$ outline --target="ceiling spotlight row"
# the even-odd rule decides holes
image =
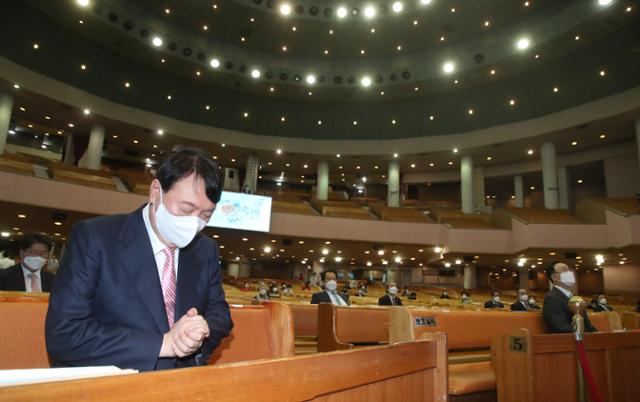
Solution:
[[[362,10],[362,13],[366,19],[370,19],[375,18],[379,11],[385,12],[390,8],[393,13],[398,14],[404,10],[404,3],[400,1],[392,1],[390,7],[386,4],[382,4],[377,7],[372,4],[365,4]],[[350,15],[356,17],[360,15],[360,8],[356,7],[352,7],[345,5],[339,5],[336,10],[335,13],[338,19],[344,19]],[[294,6],[288,2],[284,2],[279,5],[278,10],[282,16],[290,16],[294,10],[298,14],[304,13],[304,7],[301,3]],[[309,14],[313,16],[319,15],[320,11],[317,6],[311,6],[309,9]],[[333,9],[329,7],[324,9],[323,13],[325,17],[331,17],[333,13]],[[418,5],[429,5],[433,0],[419,0]],[[267,7],[271,8],[273,3],[267,2]],[[259,4],[262,0],[254,0],[254,3]]]

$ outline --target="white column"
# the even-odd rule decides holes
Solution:
[[[11,95],[4,93],[0,93],[0,155],[4,153],[6,145],[10,123],[13,105],[13,98]]]
[[[388,190],[387,197],[387,205],[390,207],[400,207],[400,165],[398,160],[394,160],[389,162],[388,168],[387,183]]]
[[[474,188],[474,207],[481,210],[485,207],[486,202],[485,193],[484,170],[485,169],[481,166],[474,168],[473,186]]]
[[[559,208],[564,209],[569,209],[569,199],[570,195],[569,193],[570,189],[569,174],[568,169],[565,167],[557,168],[558,186]]]
[[[550,209],[558,209],[559,204],[558,191],[557,166],[556,153],[556,148],[553,142],[548,141],[542,144],[540,152],[541,156],[543,180],[544,200],[545,208]]]
[[[637,149],[638,153],[637,153],[639,164],[640,162],[640,118],[637,118],[635,122],[636,141]]]
[[[464,267],[464,289],[472,289],[477,287],[476,278],[476,269],[475,265],[470,264],[466,264]]]
[[[242,188],[243,193],[247,187],[250,194],[255,194],[257,190],[257,183],[259,168],[259,161],[257,157],[253,155],[249,155],[247,159],[246,167],[246,171],[243,185]]]
[[[474,212],[473,197],[473,159],[471,155],[466,155],[461,158],[461,164],[460,168],[461,176],[461,190],[462,212],[466,214],[470,214]]]
[[[319,200],[328,200],[329,180],[329,167],[328,162],[324,161],[320,161],[317,168],[316,197]]]
[[[250,274],[251,270],[251,264],[247,263],[241,263],[239,267],[238,276],[243,278],[247,278],[251,276]]]
[[[65,145],[64,158],[63,163],[67,165],[73,165],[74,161],[74,136],[71,132],[66,135]]]
[[[105,134],[105,127],[98,125],[94,125],[91,130],[89,142],[87,149],[84,154],[79,163],[80,167],[96,170],[100,168]]]
[[[524,195],[523,180],[522,176],[519,175],[514,177],[514,187],[515,203],[517,208],[523,208],[524,206]]]
[[[398,282],[398,277],[399,269],[387,269],[386,271],[386,275],[387,283],[390,282]]]
[[[227,275],[233,277],[237,278],[239,275],[239,269],[240,265],[239,264],[234,262],[235,263],[228,263],[227,268]]]
[[[529,278],[528,269],[525,267],[519,267],[518,269],[519,281],[519,288],[522,289],[528,290],[529,288]]]

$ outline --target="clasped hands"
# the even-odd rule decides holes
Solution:
[[[203,342],[210,334],[209,326],[202,316],[198,314],[197,309],[193,307],[174,324],[169,332],[165,333],[164,335],[159,357],[176,357],[181,358],[192,354],[201,347]]]

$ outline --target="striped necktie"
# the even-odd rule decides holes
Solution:
[[[165,248],[163,251],[165,255],[165,262],[162,277],[162,288],[164,299],[165,309],[169,326],[171,328],[174,324],[174,317],[176,297],[176,278],[174,262],[175,248]]]

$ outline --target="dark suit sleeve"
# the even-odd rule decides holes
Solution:
[[[598,332],[598,329],[592,325],[588,317],[588,315],[586,311],[583,313],[584,321],[585,332]]]
[[[398,296],[397,300],[397,304],[398,306],[402,306],[403,304],[402,305],[402,301]]]
[[[99,322],[92,314],[92,301],[102,270],[100,254],[109,251],[99,249],[95,246],[92,235],[88,229],[86,222],[80,222],[73,227],[68,249],[65,253],[50,295],[49,307],[45,323],[45,333],[47,350],[55,364],[73,366],[103,365],[106,360],[121,368],[135,367],[144,370],[153,370],[156,365],[163,338],[163,334]]]
[[[378,299],[378,305],[389,305],[391,304],[387,302],[387,297],[385,296],[383,296]]]
[[[320,301],[319,300],[318,293],[314,293],[311,298],[310,304],[319,304]]]
[[[543,317],[551,333],[572,333],[573,329],[570,322],[567,319],[566,312],[561,301],[551,296],[547,296],[544,301],[543,308]]]
[[[212,268],[213,272],[210,278],[209,287],[209,298],[206,313],[204,317],[208,324],[210,329],[210,336],[207,341],[203,344],[202,353],[203,361],[208,361],[209,356],[220,343],[222,338],[227,337],[233,327],[233,323],[231,319],[229,307],[226,301],[222,286],[221,271],[218,259],[218,247],[212,259],[209,263]]]
[[[486,309],[492,308],[491,302],[490,301],[486,301],[488,302],[485,302],[484,307]]]

